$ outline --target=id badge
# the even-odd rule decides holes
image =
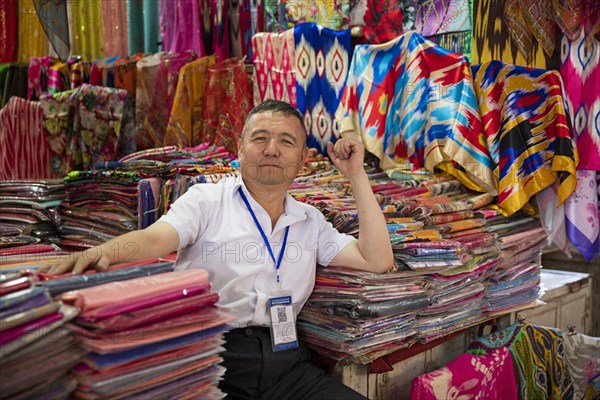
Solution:
[[[279,296],[270,298],[268,301],[269,312],[271,319],[271,329],[272,345],[273,351],[278,351],[296,348],[299,346],[297,336],[292,301],[291,293],[281,293]]]

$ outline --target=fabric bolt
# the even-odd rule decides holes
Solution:
[[[19,6],[18,8],[19,3],[13,0],[0,0],[0,37],[4,38],[0,45],[0,63],[17,62],[17,50],[18,46],[17,42],[18,36],[18,22],[19,18],[18,14]]]
[[[144,149],[162,146],[168,123],[178,82],[179,72],[182,67],[195,59],[195,55],[191,52],[185,52],[181,53],[174,53],[161,57],[154,82],[151,99],[145,119],[143,122],[144,128],[138,131],[136,137],[138,148]],[[136,121],[141,124],[143,121]]]
[[[143,123],[147,116],[152,99],[152,92],[161,58],[166,53],[156,53],[143,58],[136,63],[136,70],[135,114],[136,148],[143,149],[147,148],[148,144],[144,144],[143,138],[147,135],[147,128]]]
[[[137,74],[137,63],[142,56],[140,55],[129,56],[129,58],[116,61],[112,68],[114,76],[114,80],[113,87],[125,90],[133,96],[136,96]]]
[[[584,33],[582,31],[579,36],[573,40],[569,40],[566,34],[562,36],[560,44],[560,72],[564,85],[565,97],[571,119],[580,161],[577,168],[581,170],[600,170],[600,126],[598,122],[600,115],[600,40],[593,38],[586,44]]]
[[[63,318],[63,314],[59,312],[55,312],[50,314],[34,320],[19,326],[0,332],[0,345],[4,345],[21,337],[32,331],[34,331],[44,327],[60,320]]]
[[[34,102],[13,96],[0,112],[0,158],[1,162],[0,173],[0,180],[23,179],[44,179],[56,177],[52,170],[50,162],[51,153],[49,144],[42,128],[42,121],[43,115],[42,108],[39,102]]]
[[[161,0],[159,5],[160,9],[160,28],[162,43],[162,50],[170,52],[177,52],[192,51],[201,56],[207,54],[208,49],[205,49],[201,38],[201,6],[198,0]]]
[[[252,55],[255,68],[254,90],[261,102],[268,99],[281,100],[290,103],[293,107],[297,107],[296,68],[295,48],[294,39],[294,30],[290,29],[281,33],[257,33],[252,38]]]
[[[39,100],[40,96],[48,93],[48,70],[52,63],[52,57],[48,56],[43,57],[34,57],[29,60],[27,94],[27,99],[34,100]]]
[[[356,25],[362,25],[364,37],[367,43],[380,44],[388,42],[395,39],[403,33],[403,9],[404,5],[402,0],[365,0],[366,4],[366,8],[363,19],[363,23],[359,23]]]
[[[452,32],[470,31],[472,29],[471,24],[469,8],[469,0],[430,0],[423,2],[413,1],[409,2],[410,6],[414,7],[416,15],[415,26],[415,30],[420,34],[424,36],[431,36],[437,34]]]
[[[563,335],[566,359],[567,366],[572,379],[575,399],[594,399],[600,397],[600,338],[592,337],[578,333],[573,334],[568,333]]]
[[[201,55],[216,55],[216,61],[221,62],[231,56],[230,48],[229,9],[229,0],[199,0],[200,5],[201,27],[201,37],[205,52]]]
[[[234,58],[230,58],[208,66],[207,101],[204,110],[204,121],[201,142],[207,142],[225,147],[231,154],[237,154],[239,141],[246,117],[253,107],[252,88],[247,76],[244,61]]]
[[[441,168],[454,175],[466,186],[476,190],[496,194],[496,183],[492,172],[493,166],[484,138],[472,79],[466,58],[441,48],[414,32],[409,32],[393,41],[380,45],[359,45],[355,49],[341,104],[336,114],[341,122],[341,135],[359,131],[366,149],[378,157],[382,169],[390,169],[405,161],[409,161],[414,169],[424,167],[431,171],[436,167]]]
[[[23,63],[27,63],[31,57],[42,57],[48,53],[48,43],[34,6],[33,1],[23,0],[18,0],[18,21],[17,25],[18,29],[17,48],[17,61]]]
[[[297,108],[304,117],[304,121],[307,132],[307,146],[318,149],[320,153],[325,154],[328,141],[334,143],[340,135],[340,125],[335,116],[342,97],[350,63],[351,45],[351,39],[350,30],[336,31],[311,23],[304,23],[294,27],[295,59],[297,99]]]
[[[476,354],[489,354],[493,351],[500,348],[508,348],[511,353],[517,379],[519,398],[527,399],[532,398],[558,398],[562,399],[573,398],[573,386],[567,365],[564,342],[562,332],[554,328],[547,328],[529,324],[520,325],[516,323],[507,328],[477,339],[469,347],[469,353]]]
[[[517,399],[517,386],[515,380],[511,355],[507,348],[502,347],[482,356],[466,354],[460,356],[442,368],[417,377],[412,381],[411,400],[432,400],[454,398],[472,398]]]
[[[101,0],[68,1],[70,7],[69,12],[69,16],[71,20],[70,25],[74,30],[71,32],[72,48],[71,54],[81,56],[84,61],[92,61],[102,57],[101,42],[102,38],[101,15]]]
[[[118,55],[125,58],[128,54],[128,36],[127,13],[127,5],[125,0],[104,0],[100,2],[101,22],[102,44],[102,51],[107,56]]]
[[[562,90],[562,82],[557,72],[511,65],[498,61],[493,61],[473,67],[476,94],[479,101],[479,109],[485,129],[485,139],[490,149],[490,155],[494,163],[494,174],[498,180],[498,205],[509,215],[526,206],[532,196],[558,180],[558,205],[562,204],[572,193],[576,185],[575,170],[579,160],[574,138],[571,131]]]
[[[28,309],[28,310],[10,316],[1,320],[0,321],[0,331],[3,331],[17,327],[24,324],[35,320],[57,311],[59,307],[59,303],[53,302],[55,303],[46,304],[42,306]]]
[[[209,67],[215,63],[215,56],[207,56],[191,62],[183,66],[179,73],[179,77],[167,128],[163,143],[166,146],[174,145],[181,147],[189,147],[197,145],[203,142],[203,136],[207,103],[209,97],[208,84]]]
[[[148,178],[140,181],[138,185],[138,229],[143,229],[154,223],[159,217],[161,215],[160,210],[160,191],[162,183],[161,179],[157,178]]]
[[[577,178],[577,186],[573,194],[564,202],[566,232],[570,242],[573,244],[586,260],[590,261],[596,257],[600,251],[600,231],[597,177],[597,171],[592,171],[578,170],[576,174]]]
[[[127,12],[127,43],[129,54],[141,52],[146,53],[154,53],[158,52],[158,44],[160,40],[159,29],[159,13],[158,9],[159,5],[159,1],[126,0]]]

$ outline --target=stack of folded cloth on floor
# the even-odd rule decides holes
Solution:
[[[203,270],[193,270],[163,273],[66,292],[58,297],[64,302],[81,308],[81,312],[71,326],[80,345],[89,352],[82,362],[70,370],[79,383],[73,397],[85,399],[134,398],[203,398],[210,399],[223,398],[216,385],[224,371],[219,365],[221,359],[217,354],[223,350],[221,334],[232,319],[217,306],[218,295],[211,292],[207,272]]]
[[[65,323],[77,315],[79,309],[53,301],[47,289],[32,286],[36,280],[25,272],[0,273],[0,395],[4,398],[43,398],[66,399],[78,384],[67,372],[82,359],[86,352],[76,345],[69,329],[65,328]]]
[[[423,278],[414,273],[399,273],[377,274],[340,268],[318,268],[314,291],[300,314],[298,324],[301,336],[310,346],[335,359],[348,358],[362,362],[368,362],[375,358],[409,345],[415,332],[413,328],[416,311],[429,305],[429,298],[423,287],[424,283]]]
[[[57,255],[66,254],[56,245],[59,241],[57,227],[59,218],[58,211],[60,203],[65,197],[64,186],[62,180],[31,181],[20,180],[18,181],[6,181],[0,182],[0,268],[7,268],[16,263],[31,262],[35,263],[54,260]]]

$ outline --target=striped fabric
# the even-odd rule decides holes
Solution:
[[[12,97],[0,111],[0,180],[25,179],[41,179],[54,178],[50,165],[50,149],[42,128],[42,109],[39,102],[26,100],[18,97]]]

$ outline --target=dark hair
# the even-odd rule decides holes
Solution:
[[[276,113],[280,113],[286,116],[292,116],[298,119],[302,128],[303,133],[306,137],[307,134],[302,114],[294,107],[290,104],[286,102],[272,99],[268,99],[253,108],[246,117],[245,124],[247,124],[251,117],[256,114],[268,112]]]

